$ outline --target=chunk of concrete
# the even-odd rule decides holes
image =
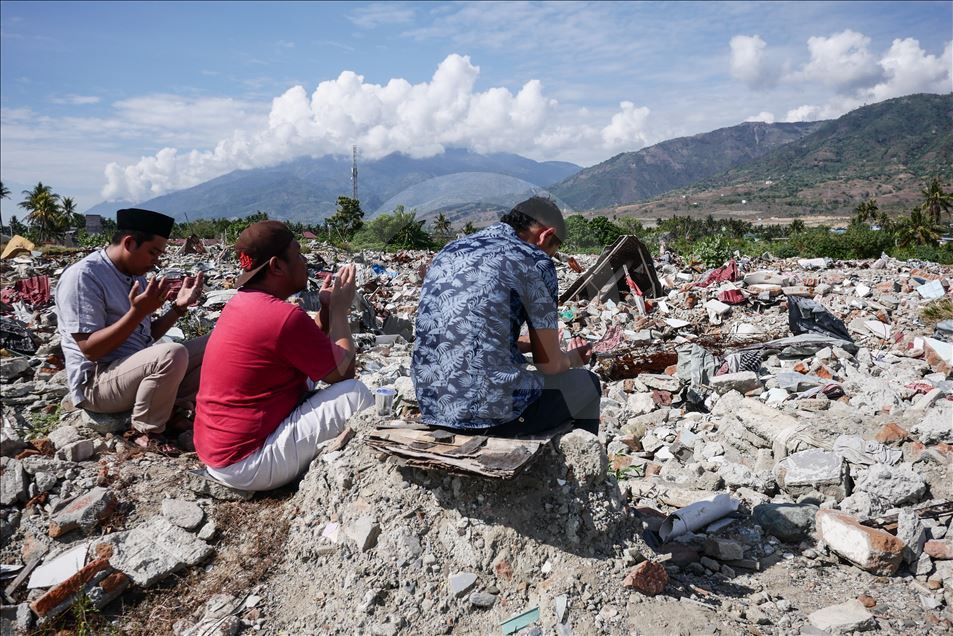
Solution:
[[[928,539],[927,532],[918,515],[910,509],[903,509],[898,514],[898,518],[897,537],[906,543],[906,548],[904,552],[904,561],[907,563],[915,563],[919,558]]]
[[[877,623],[874,617],[864,606],[861,602],[854,598],[844,603],[827,607],[811,613],[808,618],[811,625],[830,634],[840,634],[877,629]]]
[[[725,394],[733,390],[743,394],[762,387],[761,383],[756,373],[751,371],[741,371],[741,372],[725,374],[716,376],[710,379],[709,384],[718,394]]]
[[[0,379],[5,383],[9,383],[16,379],[27,375],[32,369],[29,358],[15,357],[5,357],[0,360]]]
[[[18,501],[25,502],[28,497],[29,480],[21,462],[11,457],[0,457],[0,505],[11,506]]]
[[[833,552],[864,570],[878,575],[889,576],[895,573],[903,558],[903,553],[906,546],[902,540],[885,531],[860,524],[857,519],[846,513],[828,509],[821,509],[816,513],[815,521],[818,538],[828,545]]]
[[[106,414],[90,412],[82,409],[77,412],[78,422],[84,426],[100,434],[115,433],[124,431],[130,428],[131,423],[130,412],[115,414]]]
[[[109,488],[97,487],[73,500],[64,507],[54,513],[49,526],[49,536],[56,538],[76,529],[88,531],[96,527],[100,522],[113,513],[118,503],[116,497]]]
[[[91,458],[95,453],[95,444],[93,440],[82,438],[62,446],[56,453],[57,457],[66,461],[75,462],[85,461]]]
[[[588,486],[600,483],[606,479],[608,464],[608,458],[604,447],[599,441],[598,437],[589,432],[582,429],[576,429],[560,437],[558,442],[559,450],[563,455],[568,466],[579,483]]]
[[[753,510],[753,516],[756,522],[769,534],[785,542],[794,543],[804,539],[814,530],[815,517],[818,507],[810,504],[766,503],[755,506]]]
[[[840,500],[847,496],[848,467],[843,458],[833,452],[819,449],[811,449],[791,454],[775,466],[774,473],[779,486],[791,495],[800,496],[814,490]]]
[[[4,422],[3,426],[0,429],[0,456],[13,457],[26,447],[26,443],[13,427],[8,425]]]
[[[459,572],[450,575],[448,582],[449,590],[452,596],[459,598],[463,596],[473,588],[477,579],[477,575],[472,573],[464,572]]]
[[[162,515],[171,521],[174,525],[190,531],[196,530],[201,524],[205,516],[203,510],[194,502],[177,499],[163,499],[161,506]]]
[[[729,561],[740,560],[744,558],[744,546],[738,542],[717,537],[709,537],[706,541],[704,547],[705,554],[721,561]]]
[[[918,471],[914,470],[910,464],[901,464],[897,466],[889,466],[885,464],[875,464],[862,473],[856,483],[856,490],[865,492],[886,507],[895,507],[919,502],[927,492],[927,486],[923,478]]]
[[[381,532],[381,527],[375,518],[369,515],[364,515],[353,523],[349,524],[345,527],[345,533],[357,546],[361,552],[369,550],[376,546],[378,538]]]
[[[84,439],[77,428],[73,426],[68,425],[64,426],[60,426],[49,433],[48,438],[57,450],[61,449],[80,440]]]
[[[945,403],[930,409],[928,413],[911,428],[911,432],[924,444],[953,443],[953,404]]]
[[[933,338],[925,337],[923,340],[924,358],[934,371],[948,376],[953,370],[953,343],[945,342]]]
[[[100,541],[100,545],[106,544],[112,547],[112,555],[109,560],[114,567],[128,575],[137,586],[148,587],[183,568],[200,564],[214,553],[213,548],[187,531],[174,525],[167,519],[161,516],[156,516],[141,525],[130,530],[112,534],[105,537]]]

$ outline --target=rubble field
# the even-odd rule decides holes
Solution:
[[[62,270],[85,253],[10,255],[4,262],[0,331],[3,421],[0,439],[0,617],[3,633],[110,633],[200,635],[265,634],[833,634],[874,631],[892,634],[953,633],[953,268],[921,261],[750,258],[740,255],[716,270],[703,270],[668,253],[654,263],[663,294],[651,299],[626,286],[627,275],[590,285],[558,306],[566,338],[579,335],[596,343],[591,367],[604,381],[600,436],[577,430],[557,436],[509,480],[429,468],[368,443],[375,429],[413,425],[419,415],[409,374],[414,315],[429,253],[348,253],[312,241],[305,250],[315,272],[359,262],[359,293],[350,316],[359,354],[359,378],[369,386],[397,389],[394,413],[383,417],[371,408],[352,419],[349,430],[323,448],[299,483],[264,495],[232,490],[203,478],[187,432],[179,435],[180,457],[145,452],[127,440],[129,416],[88,413],[69,404],[51,293]],[[208,332],[232,294],[237,267],[228,247],[192,245],[169,255],[165,275],[205,272],[205,298],[166,336],[176,341]],[[556,258],[562,291],[605,262],[590,254]],[[307,310],[317,310],[315,292],[295,299]]]

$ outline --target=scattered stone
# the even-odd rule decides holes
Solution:
[[[71,444],[84,439],[78,430],[73,426],[66,425],[58,427],[49,433],[48,438],[53,444],[56,449],[59,450]]]
[[[457,598],[461,597],[471,590],[475,585],[477,578],[476,574],[464,572],[461,572],[450,575],[448,584],[451,595]]]
[[[112,547],[112,555],[109,560],[113,567],[125,573],[140,587],[149,587],[185,567],[199,565],[215,552],[210,546],[192,534],[174,525],[165,517],[157,516],[130,530],[112,534],[102,538],[99,545],[105,544]]]
[[[949,560],[953,559],[953,541],[949,540],[929,540],[924,543],[923,552],[930,557],[934,559],[945,560]]]
[[[217,533],[217,526],[213,520],[209,520],[200,528],[197,534],[197,537],[205,541],[210,541],[214,539]]]
[[[919,502],[926,493],[927,487],[923,477],[909,464],[901,464],[893,467],[883,464],[877,464],[872,466],[857,480],[856,489],[868,493],[874,498],[882,501],[885,506],[892,507]]]
[[[605,480],[608,466],[608,459],[605,448],[599,441],[598,437],[582,429],[575,429],[561,437],[558,443],[560,452],[564,455],[566,463],[579,483],[586,486],[592,486]]]
[[[874,617],[860,601],[853,599],[844,603],[827,607],[811,613],[808,618],[811,625],[828,633],[839,634],[876,629],[877,623]]]
[[[904,551],[904,561],[908,563],[914,563],[918,560],[921,553],[927,540],[927,532],[918,515],[910,509],[903,509],[898,514],[898,518],[897,537],[907,545]]]
[[[477,607],[487,609],[492,607],[496,602],[498,596],[483,592],[475,592],[469,595],[469,600],[470,604]]]
[[[704,548],[705,554],[721,561],[726,561],[739,560],[744,558],[744,546],[735,541],[714,537],[709,537],[706,542]]]
[[[77,411],[75,416],[80,424],[100,434],[117,433],[129,429],[131,422],[130,417],[130,413],[110,414],[95,413],[81,409]]]
[[[49,526],[49,536],[55,538],[77,529],[81,529],[88,532],[94,528],[102,521],[114,512],[118,502],[113,492],[109,488],[97,487],[73,500],[61,509],[54,513]]]
[[[847,496],[848,482],[848,467],[842,457],[830,451],[812,449],[791,454],[775,466],[774,473],[778,483],[785,491],[794,496],[799,496],[813,491],[817,491],[840,500]]]
[[[816,515],[816,525],[818,537],[835,553],[865,570],[876,574],[888,576],[896,572],[903,558],[905,544],[895,536],[885,531],[862,525],[852,516],[836,510],[820,509]]]
[[[0,379],[5,383],[10,383],[18,378],[26,376],[31,370],[30,359],[19,357],[4,357],[0,359]]]
[[[19,501],[26,501],[28,497],[29,480],[22,464],[19,460],[5,456],[0,458],[0,505],[11,506]]]
[[[649,596],[655,596],[663,591],[668,582],[668,574],[663,566],[652,561],[644,561],[630,570],[623,582],[623,587],[632,588]]]
[[[57,457],[66,461],[75,462],[85,461],[91,458],[96,452],[95,445],[92,439],[79,439],[60,447],[56,454]]]
[[[199,527],[205,516],[203,510],[194,502],[176,499],[163,499],[161,506],[161,511],[163,516],[177,526],[190,531],[193,531]]]
[[[753,514],[755,521],[770,534],[785,542],[793,543],[803,540],[813,531],[818,507],[810,504],[783,504],[765,503],[754,507]]]
[[[709,383],[716,393],[722,395],[732,391],[737,391],[743,394],[758,388],[762,386],[757,374],[751,371],[742,371],[742,372],[719,375],[712,378]]]
[[[872,596],[865,594],[861,594],[857,599],[865,608],[869,609],[875,607],[877,604],[876,600]]]
[[[345,533],[357,546],[359,550],[363,552],[371,549],[377,545],[377,541],[381,532],[381,528],[375,517],[366,515],[361,517],[355,522],[346,526]]]

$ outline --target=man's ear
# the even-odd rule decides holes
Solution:
[[[121,240],[120,245],[125,251],[135,251],[137,248],[136,242],[134,236],[128,235],[123,236]]]
[[[555,236],[555,228],[548,227],[541,231],[538,236],[536,246],[542,247],[546,245],[548,241],[549,237]]]

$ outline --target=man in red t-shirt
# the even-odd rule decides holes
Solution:
[[[332,282],[326,282],[321,295],[328,306],[318,322],[285,298],[307,287],[307,264],[290,230],[279,221],[264,221],[251,225],[240,235],[235,247],[244,273],[236,280],[240,292],[226,305],[208,341],[197,400],[194,434],[195,448],[213,478],[235,488],[259,491],[280,487],[302,474],[315,456],[318,445],[340,433],[349,417],[374,403],[368,388],[354,378],[355,349],[348,323],[348,312],[355,295],[355,266],[344,266]],[[312,393],[315,381],[331,384],[328,388]]]

